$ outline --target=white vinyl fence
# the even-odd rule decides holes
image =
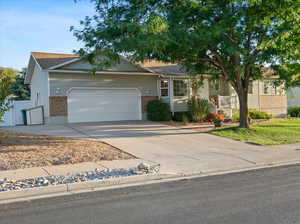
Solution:
[[[237,109],[239,106],[238,97],[236,96],[218,96],[219,108],[220,109]]]
[[[27,109],[31,107],[32,107],[32,102],[28,100],[24,101],[9,101],[11,107],[9,111],[7,111],[4,115],[4,122],[0,122],[0,126],[8,126],[23,125],[24,123],[22,112],[23,109]]]

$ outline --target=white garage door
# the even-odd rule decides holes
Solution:
[[[72,123],[77,122],[86,122],[109,121],[134,120],[141,120],[141,98],[139,90],[135,89],[73,89],[69,92],[68,99],[68,121]]]

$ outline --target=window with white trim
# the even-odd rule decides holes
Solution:
[[[253,81],[250,80],[249,82],[248,89],[248,94],[253,94]]]
[[[219,91],[220,89],[220,80],[218,79],[213,79],[212,82],[213,86],[216,91]]]
[[[264,86],[264,94],[269,95],[276,95],[277,89],[276,91],[276,86],[275,86],[273,81],[267,80],[266,80],[263,82]]]
[[[268,81],[264,81],[263,84],[264,94],[268,94],[269,90],[268,92],[269,85],[269,82]]]
[[[188,91],[188,87],[187,82],[186,80],[175,80],[173,81],[174,89],[174,96],[176,97],[183,96],[187,96]]]
[[[161,97],[168,97],[169,95],[169,84],[168,80],[161,80],[160,85],[160,93]]]

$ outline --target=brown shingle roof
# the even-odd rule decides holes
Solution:
[[[71,54],[50,53],[40,52],[31,52],[32,56],[36,59],[38,63],[43,69],[47,69],[53,66],[61,64],[70,61],[74,59],[79,58],[79,55]],[[185,71],[183,67],[177,64],[167,63],[162,62],[153,60],[145,60],[144,62],[140,63],[139,64],[143,67],[149,69],[154,72],[156,73],[168,75],[176,74],[179,75],[185,75]]]
[[[79,55],[71,54],[65,54],[53,53],[35,52],[31,52],[32,56],[36,59],[39,65],[44,69],[50,68],[50,67],[64,63],[70,61],[74,59],[79,58]]]
[[[161,61],[149,60],[145,60],[144,62],[138,63],[143,67],[149,69],[152,71],[156,72],[156,73],[169,75],[174,74],[180,74],[185,75],[186,73],[185,69],[181,66],[177,64],[160,62]]]

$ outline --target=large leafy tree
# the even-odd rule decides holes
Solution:
[[[16,79],[14,83],[12,83],[11,87],[11,91],[14,96],[14,99],[17,100],[29,100],[30,98],[30,85],[24,83],[25,80],[26,68],[23,68],[21,72],[16,76]]]
[[[216,71],[216,76],[221,76],[228,80],[238,94],[240,105],[240,127],[249,128],[247,99],[249,81],[263,78],[263,67],[267,66],[273,68],[283,80],[284,78],[289,84],[295,71],[300,68],[296,66],[299,62],[300,34],[299,28],[300,20],[300,0],[274,0],[270,1],[260,0],[92,0],[95,4],[96,14],[81,21],[82,28],[73,30],[77,39],[84,42],[85,46],[77,52],[86,57],[92,62],[97,63],[96,59],[98,54],[105,54],[109,58],[116,59],[118,54],[130,56],[134,60],[141,61],[145,59],[154,59],[166,62],[175,62],[183,65],[193,73],[201,74],[208,69]]]
[[[6,101],[8,96],[11,94],[11,86],[12,84],[15,80],[17,73],[15,70],[7,68],[0,68],[0,121],[4,120],[3,119],[3,116],[6,111],[9,110],[9,105],[7,101]]]

